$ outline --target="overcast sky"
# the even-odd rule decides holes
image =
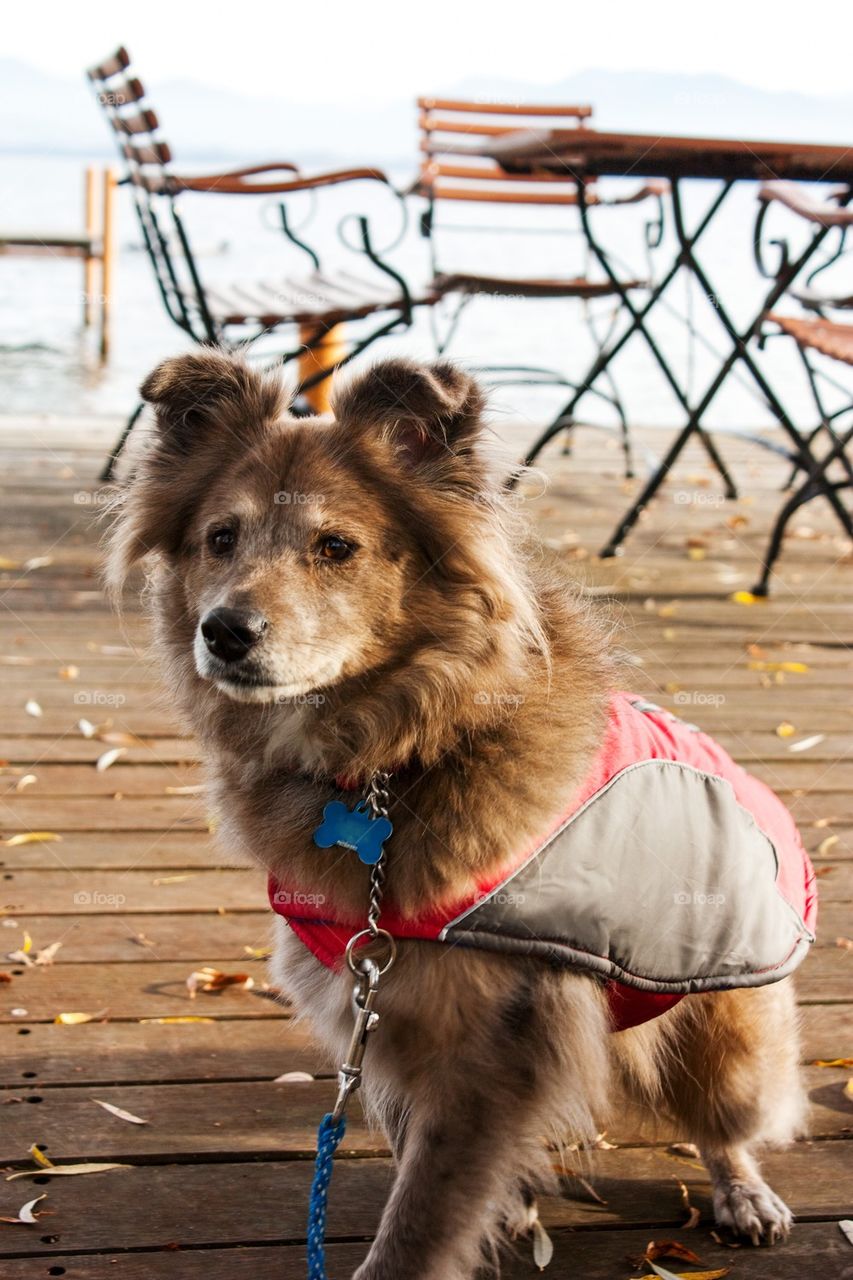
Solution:
[[[520,0],[516,5],[499,0],[254,0],[241,4],[194,0],[148,0],[132,7],[110,0],[34,0],[5,8],[2,52],[45,70],[76,76],[81,68],[124,42],[150,81],[189,78],[244,92],[308,102],[382,101],[410,94],[414,86],[451,84],[472,76],[506,77],[544,85],[589,68],[718,73],[764,88],[831,94],[851,91],[850,51],[853,46],[853,3],[834,0],[810,7],[787,0],[719,0],[695,5],[681,0]]]

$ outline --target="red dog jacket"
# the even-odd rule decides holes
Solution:
[[[379,923],[395,937],[539,956],[550,963],[584,969],[606,981],[617,1030],[638,1024],[668,1009],[686,993],[760,985],[779,980],[797,968],[814,939],[817,905],[815,874],[790,814],[771,790],[734,762],[716,741],[655,705],[621,692],[612,697],[607,733],[585,780],[570,803],[532,847],[510,851],[500,872],[477,886],[465,900],[416,918],[404,918],[388,906]],[[317,958],[331,969],[341,965],[347,940],[365,924],[363,920],[330,918],[322,904],[271,878],[270,903]]]

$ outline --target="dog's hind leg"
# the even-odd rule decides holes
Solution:
[[[799,1042],[793,989],[790,980],[771,986],[689,996],[670,1014],[659,1069],[666,1109],[699,1147],[712,1181],[714,1212],[719,1224],[751,1239],[754,1244],[775,1242],[786,1237],[794,1220],[789,1210],[762,1178],[754,1153],[761,1145],[787,1143],[801,1130],[805,1103],[799,1075]]]

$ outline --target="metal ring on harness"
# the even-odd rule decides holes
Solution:
[[[353,975],[359,976],[361,972],[354,959],[354,953],[359,944],[366,939],[375,940],[381,937],[388,945],[388,957],[385,963],[378,968],[378,976],[385,974],[393,964],[396,958],[397,946],[395,938],[386,930],[378,927],[373,929],[365,928],[351,937],[347,944],[345,954],[346,962]]]

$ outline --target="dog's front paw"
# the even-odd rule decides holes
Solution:
[[[755,1246],[765,1241],[769,1246],[787,1238],[793,1224],[793,1216],[787,1206],[766,1183],[760,1180],[746,1182],[733,1180],[727,1187],[718,1189],[714,1195],[714,1212],[717,1223],[732,1230],[737,1234],[749,1237]]]

